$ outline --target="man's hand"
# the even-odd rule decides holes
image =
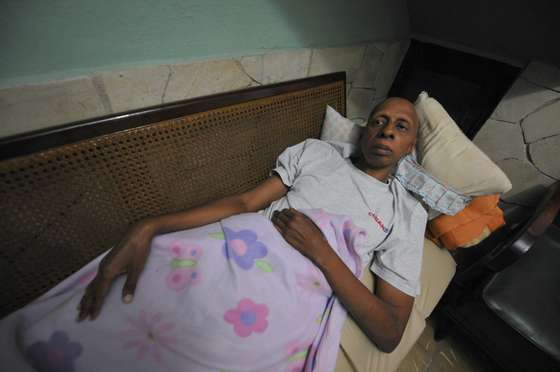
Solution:
[[[106,255],[101,261],[97,275],[87,287],[85,293],[80,302],[78,320],[80,321],[89,317],[91,321],[96,318],[99,314],[105,298],[114,280],[121,274],[126,273],[127,277],[122,292],[123,302],[128,303],[132,301],[137,282],[146,262],[149,252],[151,240],[154,235],[147,224],[138,224],[130,230],[123,240]]]
[[[335,253],[330,246],[320,230],[311,219],[304,214],[294,209],[284,209],[283,211],[274,211],[271,221],[287,242],[312,261],[317,264],[332,257]]]

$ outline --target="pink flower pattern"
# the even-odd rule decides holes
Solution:
[[[269,311],[268,307],[264,304],[255,304],[251,299],[243,298],[234,309],[227,310],[224,315],[224,320],[233,325],[235,333],[240,337],[247,337],[254,332],[259,333],[263,333],[268,326],[267,318]]]
[[[173,333],[175,326],[172,322],[165,321],[161,313],[149,314],[144,310],[140,310],[138,317],[136,318],[127,317],[128,328],[120,332],[120,336],[123,340],[123,347],[125,350],[132,349],[137,349],[136,358],[140,360],[147,355],[152,357],[156,362],[161,363],[163,359],[162,354],[162,349],[168,348],[177,343],[177,339]]]

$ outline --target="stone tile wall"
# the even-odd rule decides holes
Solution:
[[[380,42],[342,47],[276,51],[230,59],[202,61],[185,64],[161,65],[108,72],[41,84],[12,87],[0,90],[0,138],[94,117],[201,96],[343,70],[347,72],[347,87],[348,117],[357,122],[365,122],[372,107],[386,96],[408,47],[408,40],[394,42]],[[515,202],[515,196],[524,190],[539,184],[548,185],[560,178],[560,83],[560,70],[537,62],[532,62],[514,84],[475,138],[475,143],[506,172],[513,184],[513,188],[504,198]]]
[[[507,93],[475,138],[474,142],[493,160],[497,163],[508,176],[513,184],[513,189],[504,196],[504,200],[517,201],[516,196],[523,191],[537,185],[549,185],[560,178],[560,69],[555,68],[538,62],[531,62]]]
[[[259,85],[279,82],[343,70],[347,72],[348,117],[358,122],[363,122],[375,104],[385,97],[408,48],[409,40],[388,43],[381,42],[341,47],[278,51],[232,59],[201,61],[187,64],[161,65],[117,71],[113,71],[43,84],[18,86],[0,90],[0,137],[4,137],[84,119],[201,96]]]

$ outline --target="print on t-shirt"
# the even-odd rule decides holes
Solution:
[[[384,223],[381,219],[375,212],[371,211],[368,214],[376,223],[382,230],[384,233],[388,234],[390,231],[390,229],[386,227]]]

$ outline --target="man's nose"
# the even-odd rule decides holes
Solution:
[[[394,139],[394,129],[390,122],[382,127],[379,133],[379,136],[383,138],[387,138]]]

